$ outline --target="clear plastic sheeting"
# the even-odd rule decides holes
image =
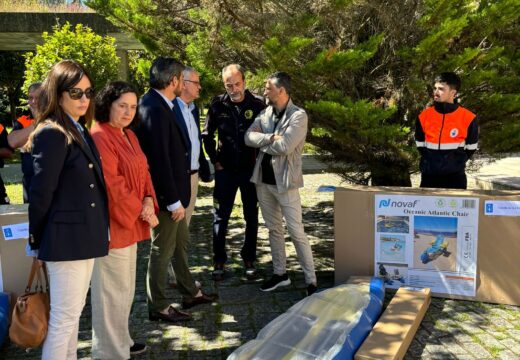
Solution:
[[[228,360],[243,360],[247,359],[262,360],[293,359],[352,359],[355,352],[370,331],[380,314],[384,295],[384,286],[381,280],[373,279],[370,284],[345,284],[315,294],[302,300],[293,306],[289,310],[272,321],[262,329],[254,340],[250,341],[239,348],[229,356]]]

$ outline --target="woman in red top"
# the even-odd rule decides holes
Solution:
[[[157,209],[155,195],[146,158],[140,147],[136,136],[128,127],[134,123],[138,99],[136,91],[127,83],[118,81],[109,84],[100,92],[96,99],[95,117],[97,121],[91,128],[91,134],[101,156],[109,202],[110,228],[110,250],[108,256],[96,259],[92,280],[92,324],[93,330],[92,357],[96,359],[129,359],[131,354],[136,354],[146,350],[146,345],[134,343],[129,333],[128,321],[135,290],[137,242],[150,238],[150,227],[154,227],[159,223],[155,213]]]

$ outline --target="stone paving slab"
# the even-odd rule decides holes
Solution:
[[[198,306],[192,309],[194,320],[182,325],[175,325],[148,321],[145,288],[145,275],[149,251],[149,242],[141,242],[138,247],[138,254],[136,296],[130,321],[130,328],[135,341],[147,343],[150,350],[134,359],[225,359],[240,345],[254,338],[260,329],[305,296],[305,286],[302,272],[298,264],[293,246],[287,238],[288,266],[292,282],[290,286],[267,294],[258,290],[261,280],[250,282],[244,278],[239,253],[244,230],[239,202],[234,210],[229,228],[232,239],[229,248],[229,276],[223,282],[215,283],[210,279],[211,267],[211,223],[212,185],[201,184],[196,212],[192,220],[190,261],[195,279],[202,282],[204,289],[219,294],[220,299],[216,304]],[[404,359],[520,359],[520,308],[514,306],[496,305],[477,302],[433,298],[431,305]],[[333,235],[333,192],[315,192],[320,185],[341,185],[341,178],[330,174],[305,175],[306,188],[302,189],[303,215],[306,231],[313,247],[319,284],[320,288],[330,288],[334,282]],[[90,306],[88,300],[80,324],[78,359],[90,359],[91,333],[90,326]],[[258,250],[259,268],[262,275],[267,277],[272,271],[267,232],[260,218]],[[40,349],[27,353],[9,343],[0,350],[0,360],[40,359]],[[180,303],[181,299],[177,291],[169,290],[173,302]],[[385,304],[391,300],[392,294],[387,292]]]
[[[484,160],[478,160],[482,165],[476,173],[469,175],[475,179],[477,187],[484,189],[491,189],[520,190],[520,154],[514,154],[510,156],[491,162]]]

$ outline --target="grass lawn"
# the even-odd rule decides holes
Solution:
[[[23,204],[23,193],[22,184],[20,183],[13,183],[9,184],[5,184],[8,196],[9,196],[12,205],[13,204]]]

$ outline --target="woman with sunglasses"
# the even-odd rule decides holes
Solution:
[[[34,174],[30,190],[29,219],[29,245],[33,250],[38,249],[38,259],[47,262],[50,282],[51,309],[47,336],[43,344],[42,359],[47,360],[76,359],[79,320],[85,301],[94,265],[94,258],[107,256],[109,244],[108,202],[100,158],[92,139],[84,125],[92,120],[94,91],[89,76],[79,64],[70,60],[64,60],[54,65],[43,83],[38,105],[39,113],[36,119],[36,128],[29,140],[33,161]]]
[[[117,80],[104,87],[96,98],[95,115],[96,122],[91,129],[91,134],[103,160],[103,170],[107,187],[109,202],[110,228],[110,248],[108,257],[95,259],[91,293],[93,338],[92,345],[92,357],[96,359],[125,360],[146,350],[146,345],[134,342],[129,334],[128,322],[135,291],[137,242],[150,239],[150,227],[155,227],[158,223],[155,194],[148,168],[147,160],[140,147],[136,136],[128,127],[135,125],[138,99],[136,91],[127,83]]]

